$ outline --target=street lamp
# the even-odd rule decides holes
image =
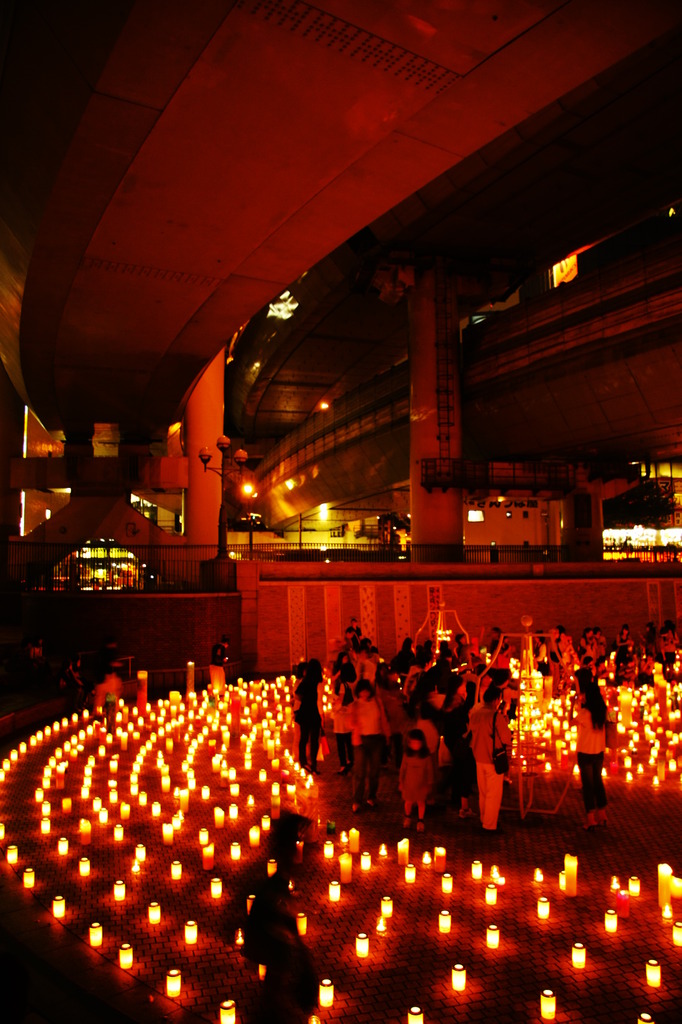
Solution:
[[[231,439],[222,434],[216,441],[216,445],[221,454],[222,460],[220,469],[208,465],[212,458],[212,451],[207,447],[203,447],[198,454],[204,468],[204,472],[209,471],[219,474],[221,478],[221,502],[219,515],[218,536],[218,558],[227,558],[228,552],[227,537],[228,527],[227,500],[228,482],[231,477],[241,477],[243,467],[248,459],[248,453],[242,448],[238,449],[230,456]]]

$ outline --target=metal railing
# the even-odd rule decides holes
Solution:
[[[69,545],[45,544],[16,541],[9,544],[8,579],[23,591],[113,593],[196,593],[221,591],[225,589],[226,572],[217,572],[217,547],[132,547],[123,549],[114,545],[88,549],[87,557],[82,549],[73,550]],[[371,541],[357,544],[329,543],[305,543],[300,545],[278,542],[230,545],[226,568],[235,579],[237,560],[252,560],[273,563],[311,562],[326,563],[460,563],[470,565],[557,562],[569,560],[566,547],[559,545],[501,545],[423,544],[402,548],[398,545]]]

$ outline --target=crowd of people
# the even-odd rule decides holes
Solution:
[[[470,800],[476,790],[481,829],[496,832],[505,782],[510,780],[507,756],[513,740],[510,725],[516,715],[518,694],[510,666],[518,651],[501,630],[493,627],[487,639],[487,659],[482,656],[481,641],[460,634],[451,642],[415,644],[407,636],[391,660],[383,660],[372,640],[363,636],[357,621],[352,619],[329,672],[332,708],[324,710],[325,670],[317,658],[296,666],[296,710],[299,764],[318,775],[320,743],[328,754],[327,733],[335,738],[339,775],[352,775],[351,804],[354,814],[377,807],[381,771],[388,765],[397,771],[397,784],[404,807],[404,825],[424,832],[427,808],[451,807],[460,818],[476,817]],[[552,696],[571,695],[577,738],[576,749],[586,815],[584,827],[591,830],[606,825],[606,795],[602,778],[609,702],[616,703],[620,686],[637,687],[653,681],[656,660],[666,678],[672,678],[679,642],[674,623],[668,620],[658,630],[652,622],[635,638],[624,624],[610,647],[600,627],[586,627],[576,644],[561,624],[544,636],[533,636],[533,669],[545,677]]]

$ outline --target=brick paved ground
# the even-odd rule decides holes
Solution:
[[[678,771],[654,788],[651,767],[629,784],[622,771],[608,778],[609,826],[596,832],[584,833],[579,784],[573,780],[558,813],[519,813],[517,782],[507,788],[500,835],[484,836],[474,820],[462,821],[449,810],[429,814],[425,835],[403,829],[396,770],[387,768],[381,780],[379,809],[350,813],[350,779],[338,777],[334,752],[318,778],[320,842],[306,844],[295,878],[295,899],[308,918],[307,940],[321,974],[335,983],[334,1006],[319,1011],[322,1021],[406,1023],[409,1006],[420,1005],[425,1021],[540,1021],[540,993],[548,987],[557,995],[557,1020],[563,1024],[637,1024],[638,1014],[646,1010],[657,1024],[678,1024],[682,1016],[682,947],[673,945],[672,922],[664,922],[658,903],[657,865],[664,861],[682,876],[682,785]],[[2,864],[0,930],[48,966],[56,985],[50,1020],[218,1021],[220,1000],[236,999],[238,1023],[248,1024],[260,989],[254,966],[242,958],[232,939],[245,914],[245,896],[266,876],[267,847],[249,848],[249,827],[270,811],[271,782],[282,779],[267,759],[260,739],[254,744],[252,769],[245,770],[242,743],[233,735],[224,762],[235,769],[240,794],[234,797],[211,763],[223,737],[209,726],[193,757],[197,786],[172,846],[162,844],[162,825],[178,810],[173,788],[185,786],[188,745],[181,739],[187,723],[175,729],[172,752],[158,736],[139,773],[139,787],[149,798],[144,808],[130,792],[131,767],[140,747],[159,729],[148,717],[123,752],[117,739],[106,745],[97,730],[82,739],[76,758],[64,752],[64,741],[78,732],[72,724],[18,756],[0,786],[0,820],[6,829],[0,847],[18,846],[18,865]],[[360,830],[360,851],[370,851],[373,866],[365,873],[354,855],[352,883],[343,886],[339,904],[329,903],[328,882],[339,875],[342,830]],[[630,874],[641,878],[641,896],[630,898],[630,918],[619,920],[616,935],[605,934],[603,913],[617,902],[610,885],[614,874],[626,885]],[[34,799],[46,765],[58,746],[68,766],[63,790],[56,788],[56,766],[44,795],[51,803],[49,835],[41,835],[42,804]],[[446,870],[455,877],[452,895],[443,895],[440,874],[422,860],[437,845],[447,848]],[[570,899],[558,887],[566,852],[578,854],[578,896]],[[535,807],[552,807],[565,777],[555,773],[536,782]],[[396,842],[408,834],[417,881],[408,886],[397,863]],[[505,878],[496,906],[485,905],[485,886],[494,864]],[[205,826],[216,849],[215,869],[204,871],[198,837]],[[183,992],[173,1001],[164,994],[166,970],[181,968]],[[394,908],[384,938],[375,933],[383,895],[392,895]],[[587,946],[587,967],[581,972],[571,966],[571,945],[577,939]],[[648,958],[660,961],[661,988],[647,987],[644,967]],[[466,991],[453,992],[450,969],[458,961],[467,968]],[[116,966],[119,945],[132,943],[135,963],[129,972]],[[326,821],[335,822],[335,859],[323,859]],[[122,800],[132,805],[121,843],[113,838]],[[370,957],[359,961],[354,948],[358,931],[370,934]],[[105,936],[99,952],[88,945],[89,924],[98,920]],[[493,921],[500,927],[500,949],[486,947],[486,926]],[[198,943],[187,947],[183,929],[188,918],[198,921]],[[447,908],[453,917],[450,935],[438,934],[438,911]],[[50,908],[56,894],[66,898],[64,923],[54,920]],[[158,751],[170,769],[171,793],[162,793]],[[535,908],[540,894],[550,898],[550,919],[539,922]],[[109,809],[109,823],[101,825],[91,803],[99,795]],[[161,903],[161,925],[149,925],[146,908],[152,899]],[[137,843],[146,845],[146,858],[136,878],[131,871]],[[92,822],[92,844],[80,846],[79,818]],[[89,797],[80,796],[89,756],[94,759]],[[21,886],[25,867],[35,867],[35,888],[29,892]],[[116,879],[126,880],[126,901],[115,902],[112,888]],[[78,861],[85,853],[91,861],[90,878],[79,878]],[[223,896],[211,898],[210,878],[222,877]],[[471,862],[482,860],[483,881],[472,880]],[[226,811],[225,829],[215,828],[214,807]],[[182,880],[171,881],[170,863],[181,860]],[[69,840],[69,854],[60,857],[56,846],[61,835]],[[191,737],[200,736],[206,719],[197,713]],[[109,782],[118,786],[119,803],[108,804]],[[241,843],[241,861],[230,860],[231,842]],[[682,897],[673,899],[674,918],[682,919]],[[65,794],[74,800],[71,815],[61,811]],[[227,818],[230,803],[238,803],[238,819]],[[543,883],[533,882],[537,866],[545,873]],[[291,745],[291,734],[284,731],[281,748]],[[152,804],[159,801],[162,814],[153,818]],[[202,800],[203,785],[210,786],[210,797]]]

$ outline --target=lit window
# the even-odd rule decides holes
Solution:
[[[467,522],[485,522],[485,515],[483,510],[479,509],[468,509],[467,514]]]

